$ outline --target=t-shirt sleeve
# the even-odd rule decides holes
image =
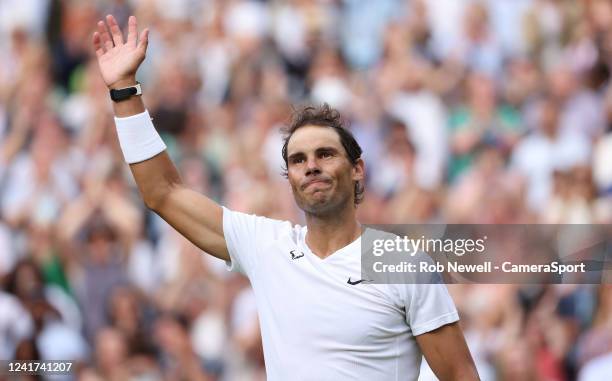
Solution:
[[[444,283],[438,283],[436,284],[414,284],[406,285],[405,291],[410,294],[405,294],[406,321],[411,328],[413,335],[416,336],[429,332],[447,324],[455,322],[459,320],[459,316],[453,301]]]
[[[224,236],[230,257],[230,261],[226,262],[228,270],[245,274],[250,278],[258,265],[260,257],[264,251],[265,246],[276,240],[282,234],[291,228],[291,222],[272,219],[264,217],[233,211],[223,206],[223,228]]]

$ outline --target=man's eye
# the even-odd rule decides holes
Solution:
[[[298,164],[303,162],[305,160],[302,158],[295,158],[290,161],[294,164]]]
[[[320,156],[323,158],[327,158],[332,156],[333,155],[329,152],[322,152]]]

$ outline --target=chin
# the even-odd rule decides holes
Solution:
[[[331,206],[329,201],[327,198],[323,198],[318,200],[317,199],[313,199],[309,200],[305,203],[305,209],[314,211],[319,210],[324,210],[330,207]]]
[[[296,202],[299,208],[305,212],[311,214],[317,215],[323,213],[330,207],[330,203],[328,197],[311,197],[297,198],[296,196]]]
[[[317,205],[313,206],[310,206],[306,208],[303,209],[305,213],[307,213],[311,215],[321,217],[328,216],[334,213],[335,211],[334,209],[329,207],[329,205]]]
[[[331,198],[329,195],[325,195],[322,197],[312,198],[303,201],[306,201],[299,207],[307,213],[317,216],[327,216],[332,215],[337,213],[344,208],[344,203],[340,200]]]

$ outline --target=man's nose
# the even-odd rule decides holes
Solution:
[[[313,157],[307,159],[306,168],[306,175],[315,175],[320,173],[321,171],[319,167],[318,161]]]

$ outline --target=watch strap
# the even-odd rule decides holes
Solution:
[[[137,81],[136,85],[120,89],[110,89],[110,96],[113,101],[118,102],[128,99],[133,96],[141,95],[142,93],[141,85]]]

